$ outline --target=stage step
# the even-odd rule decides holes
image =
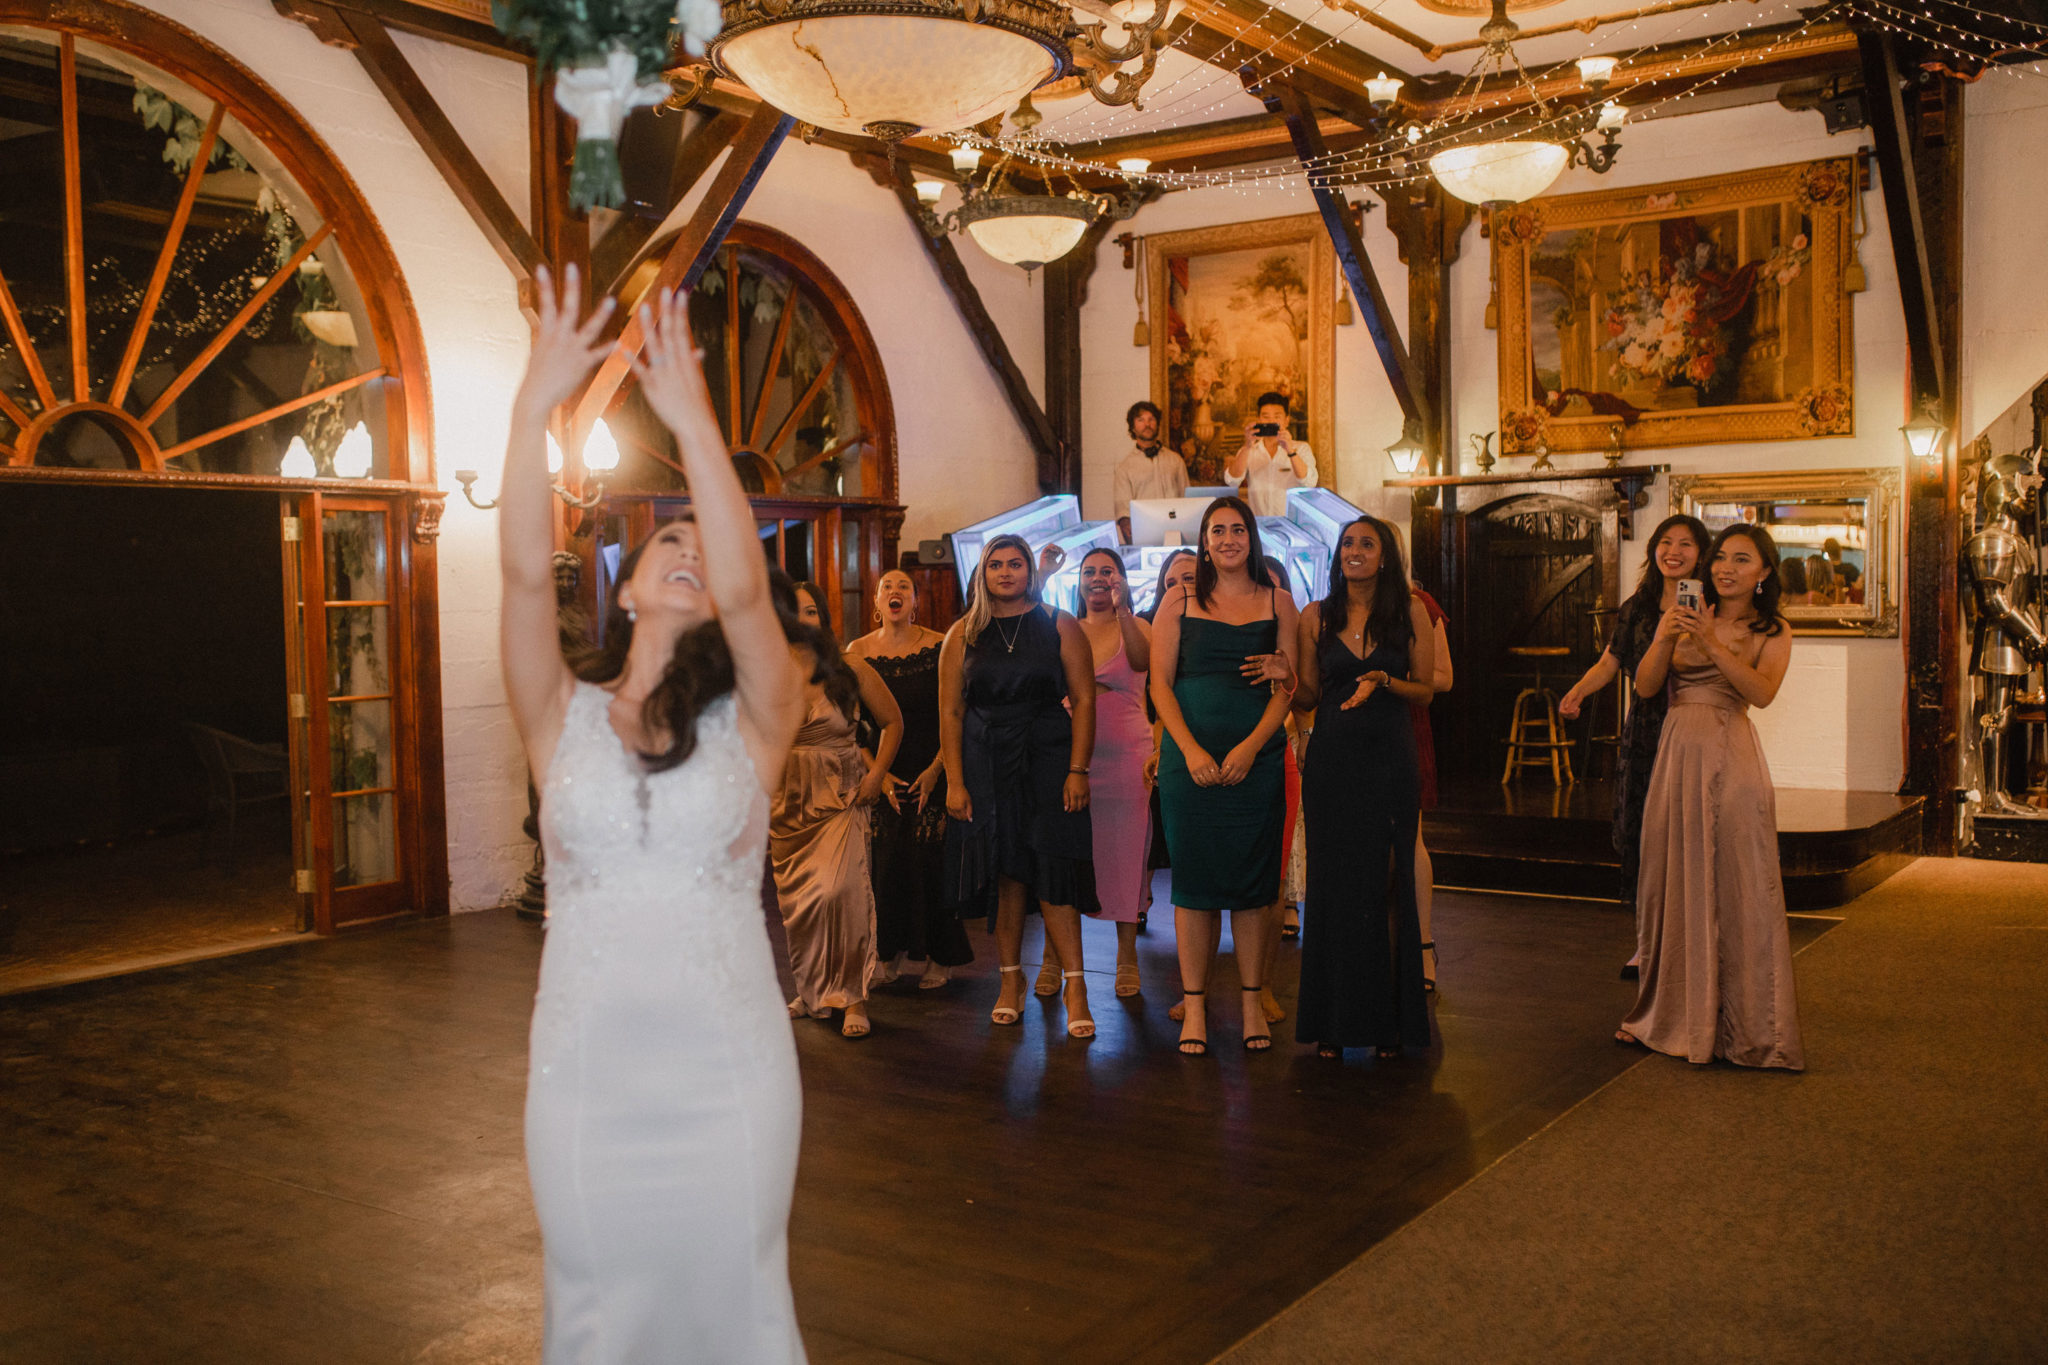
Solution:
[[[1623,900],[1619,858],[1611,846],[1611,789],[1606,782],[1584,783],[1562,790],[1526,782],[1516,786],[1476,783],[1443,789],[1438,808],[1424,813],[1423,830],[1434,864],[1436,882],[1441,886],[1613,901]],[[1781,863],[1789,909],[1812,910],[1840,907],[1890,876],[1919,854],[1922,798],[1887,793],[1778,788],[1776,795]]]

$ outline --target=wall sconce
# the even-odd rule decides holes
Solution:
[[[1900,429],[1910,455],[1931,468],[1939,466],[1945,453],[1946,428],[1937,415],[1935,399],[1924,400],[1919,414]]]
[[[620,460],[620,451],[616,440],[605,421],[600,419],[586,440],[583,461],[586,472],[605,475],[616,469]],[[552,491],[569,507],[586,511],[598,505],[607,491],[601,478],[588,494],[581,498],[574,496],[557,476],[551,484]],[[478,510],[489,511],[499,506],[499,499],[483,501],[475,497],[473,487],[479,476],[476,470],[459,469],[453,472],[465,499]],[[551,432],[544,435],[548,466],[549,474],[559,476],[564,464],[562,449]]]
[[[1405,477],[1414,475],[1421,465],[1425,453],[1425,447],[1416,434],[1415,423],[1411,421],[1405,423],[1400,440],[1386,448],[1386,453],[1398,473]]]

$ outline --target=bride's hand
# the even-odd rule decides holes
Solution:
[[[659,419],[681,440],[696,438],[724,449],[725,443],[701,368],[702,352],[696,349],[688,321],[688,295],[664,289],[653,306],[643,304],[637,316],[645,341],[632,366],[642,394]]]
[[[589,373],[612,347],[603,334],[616,302],[607,294],[585,320],[577,320],[581,293],[578,267],[572,264],[565,269],[559,290],[550,271],[542,266],[536,273],[538,320],[527,364],[514,403],[544,424],[555,408],[573,396]]]

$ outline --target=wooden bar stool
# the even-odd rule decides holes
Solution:
[[[1565,736],[1558,716],[1555,695],[1543,680],[1542,663],[1547,659],[1568,657],[1572,651],[1566,646],[1518,646],[1507,651],[1511,656],[1536,662],[1535,684],[1518,692],[1511,717],[1502,783],[1509,784],[1523,767],[1549,768],[1554,784],[1561,787],[1575,783],[1570,752],[1573,742]]]

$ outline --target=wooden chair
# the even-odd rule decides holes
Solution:
[[[1564,646],[1518,646],[1506,651],[1514,657],[1536,660],[1537,672],[1534,685],[1520,691],[1515,699],[1507,740],[1507,756],[1502,778],[1503,785],[1512,782],[1525,767],[1549,768],[1554,785],[1562,787],[1575,783],[1570,752],[1575,743],[1566,734],[1558,716],[1556,696],[1544,682],[1541,671],[1543,659],[1569,657],[1570,649]]]
[[[227,865],[233,867],[235,832],[240,808],[289,800],[289,758],[283,746],[259,744],[202,724],[187,721],[184,726],[207,774],[207,832],[210,836],[218,816],[226,819],[224,854]]]

